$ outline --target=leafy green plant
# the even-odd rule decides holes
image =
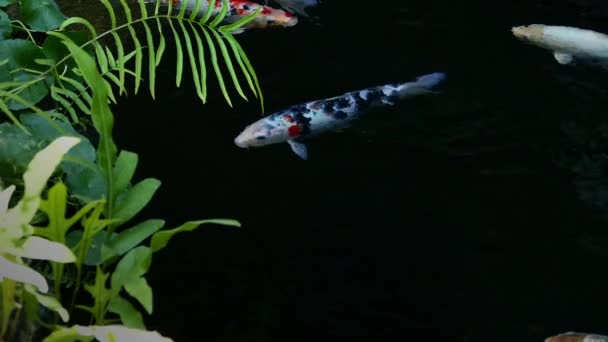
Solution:
[[[175,80],[177,88],[181,85],[185,63],[190,64],[195,90],[204,104],[207,100],[208,63],[212,68],[225,100],[232,107],[232,101],[227,88],[224,73],[227,72],[237,92],[243,99],[247,98],[241,86],[237,70],[240,70],[254,96],[259,98],[263,112],[263,96],[254,70],[247,56],[232,34],[240,31],[242,26],[253,20],[259,11],[234,23],[219,25],[227,14],[228,0],[222,0],[222,11],[211,21],[213,6],[209,6],[201,18],[196,17],[196,11],[186,16],[186,5],[175,11],[170,0],[166,8],[157,0],[153,12],[149,12],[144,0],[136,0],[139,7],[139,17],[134,17],[126,0],[119,0],[126,21],[119,24],[115,10],[109,0],[99,0],[105,7],[111,23],[111,29],[99,34],[89,21],[80,17],[63,18],[60,12],[51,11],[51,15],[34,5],[35,0],[22,0],[22,13],[30,27],[17,20],[10,21],[4,12],[0,13],[0,108],[16,125],[21,125],[14,112],[26,108],[38,113],[44,112],[36,105],[49,95],[56,103],[56,107],[65,110],[74,123],[79,122],[78,111],[90,116],[93,103],[92,91],[83,81],[83,76],[78,68],[72,51],[59,42],[68,40],[96,57],[96,61],[101,71],[101,80],[110,100],[116,103],[113,85],[119,89],[119,95],[126,93],[127,75],[134,78],[134,93],[138,93],[143,77],[145,50],[147,54],[147,67],[148,87],[152,98],[156,96],[156,70],[161,61],[167,46],[167,32],[163,29],[164,23],[169,26],[177,53]],[[6,39],[14,26],[28,32],[28,39]],[[46,29],[47,38],[39,46],[30,32],[37,29]],[[134,48],[131,52],[126,51],[124,39],[119,33],[124,30],[128,31]],[[116,47],[115,53],[101,42],[105,37],[111,37]],[[86,32],[67,30],[74,25],[86,28]],[[196,0],[195,10],[203,6],[204,0]],[[143,28],[144,39],[140,38],[136,28]],[[219,54],[223,57],[225,70],[221,68]],[[154,40],[153,27],[158,35],[158,42]],[[56,8],[51,6],[45,10]],[[38,16],[46,16],[44,20]]]
[[[171,0],[165,13],[160,12],[160,0],[156,1],[155,14],[148,14],[143,0],[138,0],[141,18],[133,18],[125,0],[120,1],[127,22],[118,25],[114,10],[108,0],[101,0],[111,18],[111,30],[100,34],[84,18],[65,18],[53,1],[21,0],[22,21],[10,19],[0,10],[0,109],[13,121],[0,124],[0,167],[0,179],[15,184],[0,193],[0,243],[0,267],[0,338],[14,335],[17,328],[8,324],[24,307],[27,322],[36,321],[54,331],[44,341],[74,341],[78,340],[129,341],[145,336],[161,341],[170,340],[152,332],[146,332],[142,311],[153,314],[153,292],[145,277],[151,266],[154,253],[164,248],[175,234],[193,230],[204,224],[216,224],[239,227],[238,221],[223,219],[189,221],[174,229],[161,230],[166,222],[157,218],[132,222],[152,198],[161,183],[154,177],[132,182],[139,158],[136,153],[118,149],[112,135],[114,119],[109,103],[116,100],[112,90],[115,85],[121,94],[126,92],[126,75],[134,76],[136,93],[142,78],[144,49],[135,29],[138,24],[144,29],[148,53],[148,86],[153,97],[155,90],[155,71],[167,46],[161,24],[168,23],[176,43],[177,59],[176,86],[180,85],[185,54],[189,59],[198,96],[206,102],[206,47],[224,98],[231,104],[218,61],[216,45],[224,58],[228,72],[239,94],[245,98],[231,61],[228,46],[254,94],[259,97],[263,109],[263,100],[253,68],[232,34],[254,17],[249,17],[229,25],[219,25],[226,14],[228,3],[224,0],[221,13],[211,21],[211,6],[201,19],[185,15],[185,7],[173,13]],[[80,121],[82,114],[88,115],[100,139],[96,148],[71,125]],[[63,327],[56,324],[59,317],[66,325],[76,308],[90,314],[90,326]],[[42,259],[50,265],[47,279],[31,267],[30,259]],[[119,30],[128,30],[135,49],[127,54]],[[54,311],[54,318],[49,321],[38,316],[39,304]],[[12,209],[7,211],[10,195],[23,191],[22,200]],[[101,42],[104,36],[111,37],[116,45],[116,55]],[[89,33],[65,30],[69,25],[83,24]],[[149,23],[155,23],[160,39],[156,47]],[[29,39],[9,39],[17,29]],[[35,34],[46,34],[43,45],[36,43]],[[66,274],[74,278],[69,290],[65,285]],[[89,299],[88,303],[81,302],[83,288]],[[49,178],[53,184],[42,196]],[[15,1],[0,0],[0,7]],[[49,104],[55,108],[42,110]],[[42,102],[50,95],[51,102]],[[48,163],[41,166],[41,157]]]

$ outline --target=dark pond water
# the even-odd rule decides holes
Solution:
[[[174,67],[170,54],[159,72],[160,96],[153,102],[147,94],[123,99],[117,113],[116,136],[120,147],[140,153],[139,177],[157,177],[164,183],[144,216],[166,218],[170,227],[196,218],[227,217],[241,220],[241,230],[210,226],[175,238],[167,250],[155,256],[150,278],[156,294],[155,311],[149,326],[178,341],[271,341],[369,338],[379,341],[435,340],[464,341],[541,341],[547,336],[571,330],[608,333],[608,276],[606,272],[608,245],[606,162],[608,142],[608,74],[600,70],[560,66],[545,50],[522,44],[511,35],[510,27],[535,23],[568,25],[608,32],[608,4],[604,1],[347,1],[329,1],[317,11],[319,25],[304,21],[291,29],[248,32],[238,37],[257,70],[266,98],[267,114],[307,100],[319,99],[370,86],[408,80],[429,72],[444,71],[449,78],[442,94],[396,106],[343,133],[325,135],[308,143],[310,160],[300,161],[285,144],[249,150],[237,148],[232,141],[244,126],[260,117],[259,105],[238,100],[234,91],[235,109],[228,108],[213,82],[211,102],[203,106],[197,99],[188,76],[179,90],[174,85]]]

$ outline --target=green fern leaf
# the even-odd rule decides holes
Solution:
[[[186,28],[181,20],[179,22],[180,27],[181,27],[185,42],[190,63],[194,83],[197,94],[202,101],[203,98],[197,65],[197,61],[194,55],[192,44],[190,37]]]
[[[166,47],[166,44],[162,29],[162,25],[159,18],[158,17],[156,18],[158,31],[160,35],[159,43],[158,48],[156,52],[156,61],[155,66],[158,67]]]
[[[199,60],[200,82],[200,86],[202,99],[203,103],[206,103],[207,88],[206,84],[207,76],[206,66],[204,52],[204,45],[202,44],[202,40],[198,31],[194,26],[193,22],[189,22],[191,28],[193,32],[197,46]]]
[[[58,102],[70,115],[71,118],[73,122],[78,123],[79,121],[78,116],[75,110],[68,100],[66,99],[57,92],[57,87],[51,87],[51,98]]]
[[[190,21],[195,21],[197,15],[199,11],[202,4],[202,0],[196,0],[195,5],[190,15],[189,20]],[[208,2],[207,0],[208,5],[208,9],[212,7],[209,0]]]
[[[181,41],[171,19],[169,19],[169,24],[173,33],[175,41],[176,47],[176,86],[179,87],[181,83],[182,76],[183,70],[183,50],[182,46]],[[171,3],[171,1],[168,2]]]
[[[217,55],[214,44],[210,36],[205,27],[201,27],[203,33],[204,33],[210,52],[211,62],[215,72],[221,90],[224,97],[228,103],[230,107],[233,107],[228,93],[226,89],[221,70],[218,62]]]
[[[226,66],[234,84],[237,91],[240,96],[247,101],[247,99],[241,88],[230,57],[227,50],[226,46],[221,37],[215,30],[211,30],[211,32],[215,37],[225,62]]]
[[[222,0],[220,12],[209,25],[211,28],[215,28],[218,24],[224,20],[229,8],[229,4],[228,0]],[[211,3],[214,1],[212,0],[210,1],[209,2],[209,7],[212,8],[213,6]]]
[[[53,91],[57,94],[59,94],[63,96],[65,96],[73,101],[80,110],[86,114],[89,115],[91,114],[89,107],[90,106],[85,105],[81,98],[74,92],[70,90],[53,85],[50,90]]]
[[[148,68],[149,90],[152,98],[155,99],[156,62],[154,42],[150,28],[146,22],[147,21],[143,21],[142,23],[145,31],[148,50]]]

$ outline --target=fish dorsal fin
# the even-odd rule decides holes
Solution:
[[[287,141],[291,148],[294,153],[304,160],[307,160],[308,155],[307,154],[307,148],[305,144],[297,142],[293,140],[289,140]]]
[[[554,52],[554,58],[561,64],[568,64],[572,62],[573,61],[573,57],[571,54],[559,52]]]

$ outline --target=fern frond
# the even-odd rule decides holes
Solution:
[[[219,34],[214,30],[210,30],[216,39],[217,42],[225,62],[226,66],[234,84],[237,91],[242,98],[247,99],[243,92],[241,88],[233,66],[232,62],[225,44]]]
[[[90,39],[79,47],[91,47],[108,93],[108,101],[116,104],[116,98],[112,90],[114,86],[118,88],[118,95],[127,94],[127,77],[134,77],[134,93],[138,92],[144,79],[144,59],[147,59],[147,82],[151,97],[156,98],[156,80],[157,70],[167,48],[166,35],[169,31],[163,28],[167,23],[175,44],[176,58],[175,82],[177,87],[181,86],[184,70],[184,58],[187,57],[197,95],[204,104],[207,100],[207,90],[208,67],[212,68],[223,96],[229,106],[234,106],[226,84],[226,77],[230,78],[238,95],[245,100],[248,100],[240,80],[241,75],[247,83],[247,87],[260,102],[264,112],[263,95],[255,71],[242,48],[231,33],[241,31],[243,26],[248,24],[261,12],[262,8],[251,14],[233,23],[222,24],[228,13],[230,6],[229,0],[221,0],[221,6],[215,7],[215,1],[196,0],[191,13],[187,14],[188,5],[183,1],[177,10],[172,1],[167,1],[166,6],[162,4],[163,0],[156,0],[153,13],[148,11],[145,0],[136,0],[139,6],[139,18],[134,17],[128,0],[119,0],[125,22],[118,23],[116,10],[110,0],[99,0],[105,8],[110,22],[110,29],[99,34],[88,20],[78,17],[73,17],[66,20],[57,31],[51,31],[47,34],[56,36],[65,41],[73,41],[61,32],[73,25],[83,25],[89,33]],[[90,113],[92,102],[90,91],[79,77],[83,75],[76,69],[70,69],[74,74],[67,75],[67,62],[75,57],[71,53],[58,60],[40,59],[35,62],[46,67],[46,71],[29,70],[35,76],[21,84],[11,86],[4,84],[1,88],[8,94],[14,95],[13,101],[26,105],[23,101],[18,101],[19,93],[35,83],[43,81],[52,74],[57,81],[50,89],[51,97],[70,114],[72,120],[78,123],[77,112]],[[127,51],[124,39],[118,32],[128,30],[128,36],[132,42],[132,51]],[[14,116],[5,102],[0,110],[15,122]],[[111,36],[113,48],[102,44],[100,39]],[[2,95],[0,101],[10,97]],[[137,30],[138,26],[142,28],[141,35]],[[16,20],[13,25],[22,25]],[[203,6],[207,6],[204,11],[200,10]],[[203,12],[202,18],[197,16]],[[63,72],[58,72],[62,68]]]
[[[78,123],[79,121],[78,116],[74,108],[68,100],[59,93],[57,91],[58,88],[52,85],[50,93],[51,94],[51,98],[57,102],[69,113],[71,118],[73,122]]]
[[[183,23],[183,21],[179,21],[179,22],[186,45],[187,50],[191,68],[192,72],[193,79],[196,91],[199,98],[203,99],[203,95],[199,75],[197,64],[197,61],[194,55],[192,44],[190,37],[186,28]]]
[[[85,104],[82,100],[79,95],[72,91],[62,87],[59,87],[55,85],[51,86],[51,91],[53,91],[60,95],[64,96],[72,100],[81,111],[88,115],[92,114],[91,113],[89,108],[91,104]],[[74,121],[78,123],[77,119]]]
[[[226,89],[221,71],[219,65],[216,52],[215,47],[206,27],[201,26],[201,29],[206,39],[210,52],[211,58],[211,62],[215,72],[221,90],[224,97],[230,106],[232,107],[232,103]]]

